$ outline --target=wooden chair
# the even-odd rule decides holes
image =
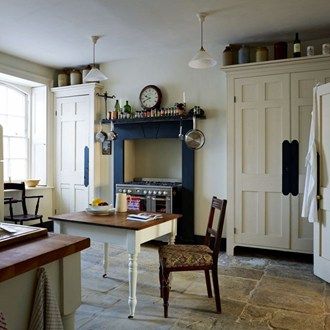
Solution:
[[[42,215],[38,215],[40,199],[44,197],[42,195],[34,196],[25,196],[25,185],[22,181],[22,183],[4,183],[4,190],[8,190],[11,189],[21,191],[21,199],[15,199],[11,197],[6,197],[4,200],[4,204],[9,204],[9,211],[10,215],[4,217],[4,220],[14,222],[16,225],[18,222],[22,225],[24,221],[36,220],[40,219],[40,223],[43,223],[42,219],[43,217]],[[28,214],[26,203],[26,199],[33,199],[36,198],[37,200],[34,214]],[[13,205],[21,202],[23,214],[14,215],[13,209]]]
[[[217,266],[218,268],[218,257],[220,249],[220,244],[223,228],[227,201],[213,197],[208,222],[204,244],[202,245],[164,245],[159,248],[159,257],[160,261],[159,276],[161,297],[163,298],[164,312],[164,317],[168,318],[168,305],[170,286],[169,276],[171,272],[184,271],[191,271],[204,270],[205,274],[207,293],[209,298],[212,298],[212,291],[209,271],[212,271],[212,276],[215,300],[216,304],[216,312],[221,314],[221,305]],[[219,212],[219,221],[217,226],[217,230],[213,229],[213,221],[216,208]],[[214,238],[210,239],[212,235]]]

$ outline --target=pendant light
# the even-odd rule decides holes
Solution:
[[[199,69],[203,69],[208,68],[215,66],[217,62],[212,58],[204,48],[203,45],[203,24],[207,15],[206,13],[198,13],[197,16],[200,22],[201,26],[201,48],[191,60],[188,65],[193,68]]]
[[[96,82],[103,81],[108,79],[97,67],[96,69],[95,60],[95,47],[97,40],[101,37],[97,36],[92,36],[91,38],[93,45],[93,63],[92,68],[86,76],[84,80],[86,82]]]

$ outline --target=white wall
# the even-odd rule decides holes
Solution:
[[[172,106],[175,102],[182,101],[182,92],[185,91],[186,95],[187,109],[191,108],[196,104],[206,111],[207,120],[198,120],[198,128],[202,130],[206,137],[206,142],[203,148],[195,152],[195,234],[204,235],[212,196],[215,195],[222,198],[226,197],[226,83],[225,74],[221,72],[219,66],[205,70],[199,70],[188,68],[188,62],[193,55],[193,52],[175,52],[161,56],[148,57],[137,59],[132,59],[110,62],[102,65],[101,69],[110,79],[103,83],[109,94],[115,94],[118,98],[127,99],[134,109],[140,109],[138,97],[140,92],[145,85],[154,84],[161,88],[163,96],[162,106]],[[102,171],[109,182],[109,186],[104,186],[103,197],[112,201],[112,166],[113,156],[103,156]],[[212,55],[216,56],[216,52],[212,51]],[[222,45],[216,49],[223,49]]]

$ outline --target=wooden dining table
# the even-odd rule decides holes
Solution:
[[[141,221],[127,220],[128,213],[115,213],[107,215],[93,215],[84,211],[79,212],[57,215],[48,218],[54,221],[54,232],[59,233],[79,236],[88,237],[93,241],[104,242],[104,273],[103,277],[107,276],[109,264],[109,244],[111,244],[125,248],[128,254],[128,270],[129,292],[128,302],[129,308],[129,318],[134,318],[135,310],[137,303],[136,293],[137,281],[138,256],[142,244],[146,242],[163,236],[168,235],[170,244],[174,243],[177,232],[177,220],[183,215],[177,214],[162,214],[162,218],[143,222]],[[139,212],[128,211],[130,214]]]

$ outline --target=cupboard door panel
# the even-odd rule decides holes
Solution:
[[[236,243],[282,248],[289,248],[290,213],[289,206],[289,197],[283,196],[281,191],[282,171],[282,141],[290,138],[289,79],[289,74],[274,75],[240,79],[235,79],[235,94],[236,98],[235,109],[235,196],[236,204],[235,213]]]
[[[301,208],[302,204],[306,170],[305,169],[305,158],[307,153],[310,127],[311,115],[313,103],[313,88],[318,82],[325,83],[330,77],[330,70],[324,70],[320,71],[315,71],[295,73],[291,73],[291,140],[295,139],[299,141],[299,196],[292,196],[291,203],[291,249],[304,252],[312,252],[313,248],[313,225],[305,219],[301,217]]]

